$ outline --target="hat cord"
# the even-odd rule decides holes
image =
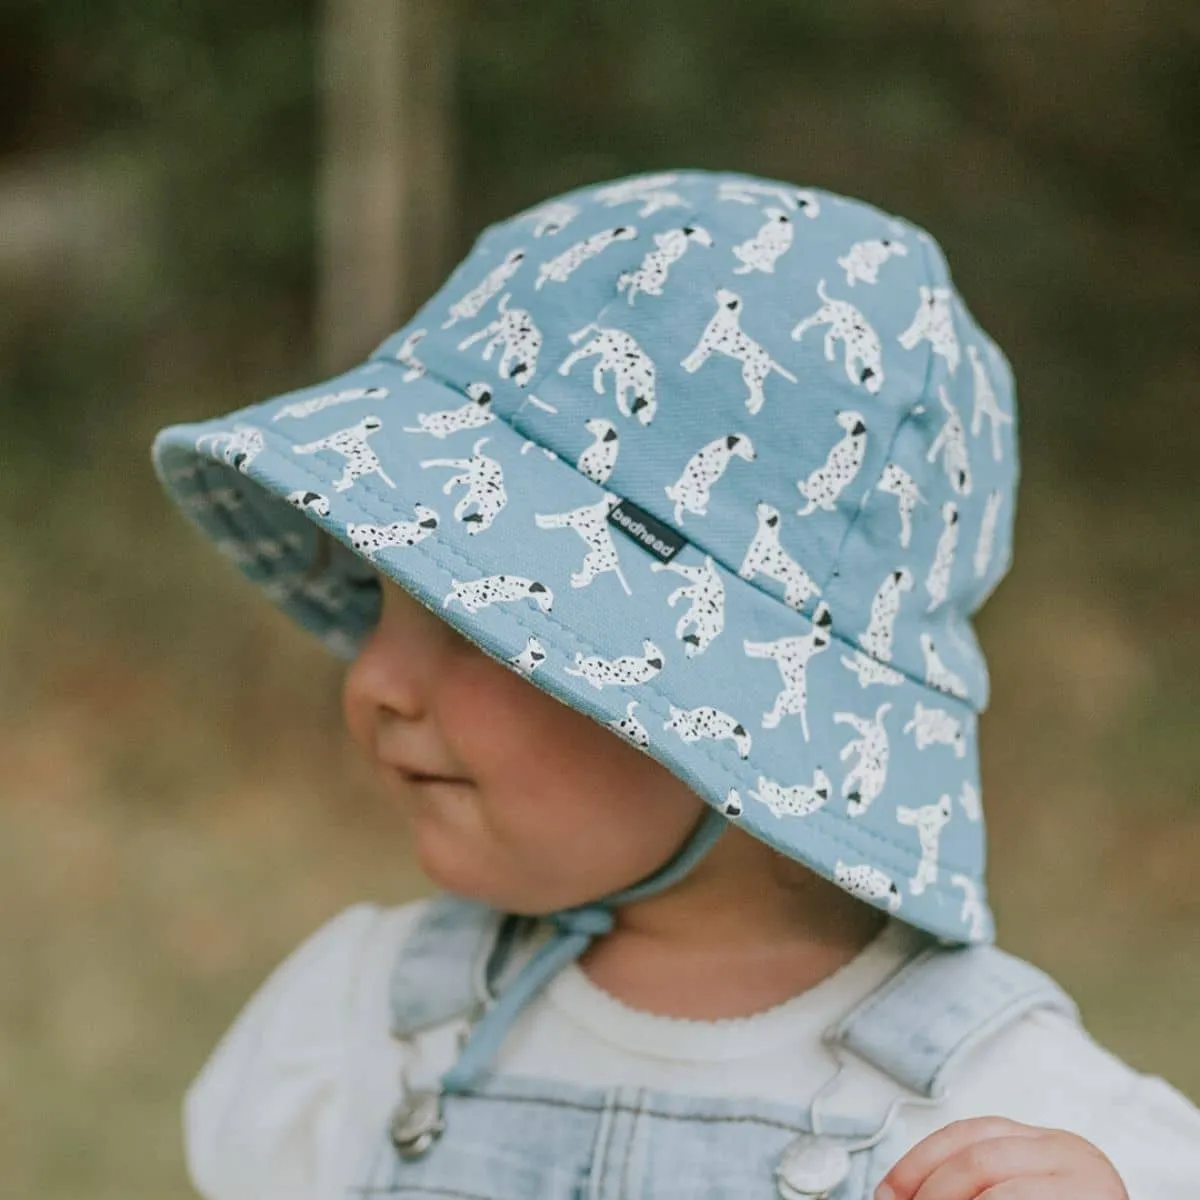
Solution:
[[[491,1062],[517,1016],[529,1000],[569,963],[580,958],[594,938],[610,933],[615,924],[612,908],[657,894],[683,879],[709,851],[727,826],[727,820],[715,809],[708,809],[677,854],[647,879],[595,902],[549,915],[555,931],[517,973],[499,995],[491,997],[478,1021],[472,1026],[454,1065],[440,1080],[443,1092],[462,1092],[468,1089]]]

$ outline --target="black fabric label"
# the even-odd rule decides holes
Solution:
[[[640,507],[627,500],[621,499],[609,510],[607,520],[630,538],[662,562],[669,562],[686,543],[686,539],[677,532]]]

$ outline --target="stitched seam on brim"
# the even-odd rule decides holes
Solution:
[[[829,632],[831,639],[852,653],[858,653],[879,666],[893,671],[928,693],[944,698],[947,703],[963,706],[975,718],[980,714],[969,701],[935,688],[895,664],[877,659],[856,642],[850,640],[831,625]],[[813,626],[812,616],[787,604],[755,581],[746,579],[719,556],[692,539],[672,522],[663,519],[648,509],[655,518],[660,520],[682,538],[685,546],[704,556],[710,557],[728,574],[761,594],[785,612],[794,614]],[[608,491],[640,507],[644,507],[637,498],[605,487],[579,472],[576,465],[552,448],[544,446],[520,430],[501,414],[492,409],[494,419],[502,424],[512,433],[545,453],[553,454],[557,460],[600,492]],[[432,371],[426,370],[421,378],[426,378],[467,399],[460,387]],[[400,369],[404,367],[404,363],[384,357],[367,360]],[[272,423],[272,428],[285,437],[289,436]],[[361,478],[355,482],[355,487],[361,486],[363,482]],[[834,616],[831,604],[829,613]]]
[[[860,855],[870,857],[875,853],[833,831],[822,829],[822,825],[833,823],[838,831],[851,830],[864,842],[874,842],[906,858],[903,863],[894,860],[891,855],[879,855],[876,861],[882,861],[891,871],[907,873],[919,863],[920,855],[883,834],[860,825],[849,824],[849,819],[831,811],[820,810],[803,819],[813,835]],[[721,749],[721,743],[711,747],[703,740],[689,744],[692,753],[707,760],[724,778],[726,788],[745,788],[746,784],[741,779],[731,776],[728,768],[713,755]],[[192,450],[199,457],[208,458],[233,476],[249,478],[271,496],[280,499],[271,485],[261,482],[248,472],[242,473],[216,456]],[[647,694],[674,707],[678,707],[663,693],[648,682],[637,686],[641,694],[632,694],[629,688],[621,687],[621,694],[640,701]],[[364,486],[365,479],[360,478],[354,486],[370,495],[392,514],[403,517],[403,510],[395,507],[387,495],[377,491],[370,485]],[[575,631],[548,613],[542,613],[541,619],[561,630],[582,649],[591,653],[598,653],[594,648],[581,641]],[[450,570],[429,545],[434,539],[427,539],[413,546],[405,548],[405,552],[421,551],[439,569],[449,574]],[[939,858],[939,878],[942,871],[961,873],[982,884],[982,874],[976,874],[975,870]],[[518,611],[498,610],[498,616],[509,619],[526,633],[532,635],[545,632],[525,623]],[[437,542],[439,549],[472,571],[478,571],[478,566],[442,542]],[[329,481],[306,464],[286,460],[300,472],[327,486]],[[659,718],[670,717],[653,705],[646,704]],[[951,890],[939,882],[935,888],[952,897]],[[279,433],[280,440],[293,444],[285,433]],[[787,606],[781,605],[787,612],[796,612]],[[337,535],[339,531],[335,528],[329,530]],[[927,685],[916,685],[928,691]],[[957,904],[959,898],[952,896]],[[738,581],[745,584],[739,575]],[[795,613],[803,619],[803,614]]]
[[[863,849],[864,844],[876,843],[904,857],[903,865],[888,855],[879,855],[877,861],[884,861],[889,870],[908,872],[919,863],[920,855],[899,842],[865,826],[849,824],[849,819],[837,813],[823,809],[802,819],[809,827],[812,834],[860,855],[872,856],[874,852]],[[446,543],[430,538],[404,549],[405,553],[420,552],[442,571],[451,574],[451,570],[442,559],[442,553],[474,572],[479,570],[478,565],[463,557]],[[704,739],[689,745],[692,753],[710,762],[726,781],[726,788],[744,788],[748,785],[742,779],[730,776],[729,769],[714,754],[722,749],[722,742],[710,747]],[[399,517],[407,515],[396,506],[389,495],[380,491],[364,476],[355,482],[355,490],[370,496],[387,512]],[[680,707],[648,681],[633,688],[622,687],[619,692],[626,697],[640,700],[647,694],[672,707]],[[219,458],[204,451],[193,451],[197,456],[211,459],[235,476],[242,475],[251,479],[273,497],[279,498],[273,487],[256,479],[253,472],[257,459],[250,464],[250,472],[242,473]],[[560,630],[576,645],[571,650],[580,649],[595,655],[596,649],[581,641],[576,632],[549,613],[542,613],[540,619]],[[951,888],[940,883],[941,872],[963,874],[982,883],[982,874],[976,874],[975,870],[939,858],[939,892],[944,886],[946,895],[952,896]],[[510,620],[529,635],[544,634],[544,630],[528,625],[516,610],[500,609],[497,615]],[[306,463],[285,459],[292,467],[327,487],[328,479],[320,475]],[[831,823],[838,832],[852,830],[860,841],[853,841],[821,827]],[[271,429],[281,442],[291,445],[296,443],[284,430]],[[807,617],[785,605],[778,605],[782,609],[809,623]],[[669,719],[669,715],[648,704],[649,708],[661,719]],[[329,530],[337,535],[345,533],[335,526]],[[928,686],[909,681],[928,693]],[[430,543],[436,544],[439,552],[434,552]],[[593,481],[588,480],[590,486],[599,488]],[[737,576],[738,583],[748,583]]]

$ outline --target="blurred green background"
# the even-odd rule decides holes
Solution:
[[[939,238],[973,311],[1014,360],[1021,392],[1025,471],[1014,571],[980,621],[995,688],[983,733],[994,896],[1004,944],[1046,967],[1078,995],[1093,1033],[1135,1064],[1200,1097],[1200,538],[1200,303],[1200,10],[1189,0],[958,0],[682,0],[518,2],[207,0],[0,0],[0,1121],[0,1194],[49,1200],[185,1197],[178,1100],[213,1042],[275,961],[323,919],[357,898],[396,902],[420,893],[400,816],[382,802],[339,728],[339,669],[244,585],[166,504],[149,469],[148,445],[158,426],[226,411],[350,365],[410,313],[486,223],[571,185],[639,170],[687,165],[743,169],[859,195],[924,224]]]

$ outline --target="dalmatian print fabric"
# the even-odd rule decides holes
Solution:
[[[489,654],[676,771],[731,820],[859,897],[949,941],[990,941],[976,732],[989,681],[969,620],[1009,565],[1016,467],[1014,390],[1008,363],[962,303],[934,240],[908,222],[829,192],[740,175],[678,170],[585,187],[490,226],[439,291],[362,365],[335,379],[218,418],[164,429],[154,444],[154,466],[168,492],[231,562],[338,655],[349,660],[378,615],[378,571],[397,580]]]

